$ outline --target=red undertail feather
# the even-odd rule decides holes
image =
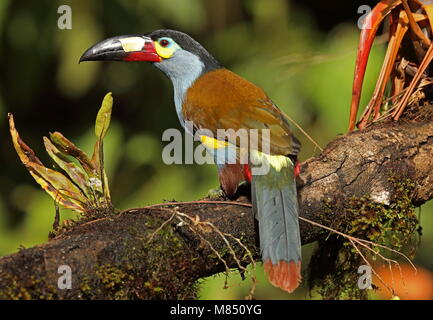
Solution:
[[[298,162],[297,160],[294,168],[294,173],[295,177],[298,177],[300,175],[301,171],[299,160]]]
[[[247,181],[251,183],[252,181],[252,174],[250,168],[248,164],[244,164],[244,176]]]
[[[272,264],[272,260],[266,260],[264,263],[264,268],[268,276],[269,282],[273,285],[278,287],[290,293],[294,291],[298,287],[301,280],[301,261],[296,262],[292,261],[289,262],[280,260],[277,264]]]

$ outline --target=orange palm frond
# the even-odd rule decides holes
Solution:
[[[382,0],[371,11],[364,24],[369,23],[369,28],[362,28],[356,62],[349,122],[349,131],[354,130],[356,125],[360,129],[381,118],[381,111],[387,85],[391,83],[391,96],[400,97],[392,100],[395,105],[392,118],[397,121],[402,114],[411,96],[428,68],[429,64],[433,58],[433,51],[431,39],[433,27],[433,0]],[[363,82],[370,52],[379,27],[384,22],[386,17],[389,17],[390,28],[388,45],[381,70],[372,96],[357,124],[357,118]],[[411,62],[406,56],[407,44],[404,39],[409,39],[412,46],[411,50],[416,53]],[[413,74],[405,75],[410,68]],[[404,94],[400,95],[404,90]]]

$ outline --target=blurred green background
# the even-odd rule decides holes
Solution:
[[[34,1],[0,0],[0,256],[15,252],[21,246],[28,247],[45,241],[52,225],[55,211],[53,201],[34,181],[19,161],[9,137],[6,112],[13,112],[20,135],[36,152],[45,164],[51,163],[43,149],[42,136],[51,131],[60,131],[87,152],[91,152],[93,140],[93,123],[104,94],[111,90],[115,100],[112,125],[105,143],[105,160],[115,206],[122,209],[170,200],[193,200],[205,196],[210,189],[218,185],[216,169],[209,165],[164,165],[161,158],[163,131],[168,128],[180,128],[173,104],[171,83],[149,63],[78,63],[79,56],[91,45],[110,36],[134,33],[146,33],[158,28],[173,28],[189,33],[200,42],[225,66],[263,88],[278,106],[299,123],[322,146],[347,129],[353,71],[359,31],[357,27],[359,4],[375,4],[375,1],[349,1],[229,0],[188,0]],[[249,281],[241,281],[238,274],[234,273],[228,279],[228,289],[224,289],[225,275],[211,277],[201,282],[200,297],[204,299],[231,299],[244,297],[249,287]],[[427,204],[421,209],[424,233],[416,264],[433,271],[433,206]],[[289,295],[268,285],[260,267],[257,272],[259,281],[255,297],[263,299],[311,299],[306,286]],[[384,52],[384,46],[375,46],[369,65],[362,106],[372,91]],[[57,7],[66,3],[72,7],[72,30],[60,30],[57,26]],[[303,145],[300,159],[304,160],[316,154],[317,150],[297,131]],[[307,263],[313,244],[304,247],[303,254]],[[61,210],[63,220],[73,218],[73,213]]]

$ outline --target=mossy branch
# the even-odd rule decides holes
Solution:
[[[197,279],[223,271],[227,268],[218,256],[222,257],[229,268],[238,268],[251,262],[245,248],[250,251],[254,259],[259,259],[256,243],[255,222],[248,207],[229,204],[198,203],[158,208],[133,209],[117,214],[110,211],[97,213],[98,218],[89,218],[63,230],[53,239],[44,244],[18,252],[0,259],[0,299],[51,298],[71,299],[76,298],[175,299],[194,298]],[[369,239],[372,230],[365,230],[367,216],[375,221],[387,221],[389,228],[389,217],[396,214],[402,222],[407,218],[409,226],[413,206],[419,206],[433,197],[433,122],[419,122],[377,124],[366,130],[339,137],[330,143],[320,155],[303,163],[300,177],[298,182],[300,210],[302,217],[345,231],[353,229],[351,235],[359,235]],[[301,221],[302,240],[304,244],[318,240],[322,243],[328,241],[329,232]],[[216,231],[194,223],[186,224],[172,215],[176,211],[189,216],[191,221],[206,221],[215,226],[221,233],[233,235],[229,240],[238,260],[234,258],[226,243]],[[58,268],[62,265],[70,265],[72,273],[72,288],[62,290],[57,287],[59,277]],[[237,201],[248,201],[244,196]],[[217,251],[218,255],[211,249],[208,243]],[[243,247],[235,239],[242,240]]]

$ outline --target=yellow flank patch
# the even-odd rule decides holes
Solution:
[[[162,47],[157,41],[154,41],[156,51],[160,57],[167,59],[171,57],[176,49],[175,46],[166,47]]]
[[[251,153],[252,158],[254,163],[262,163],[266,162],[273,168],[277,171],[279,172],[283,168],[290,167],[288,166],[293,166],[291,159],[285,156],[279,155],[269,155],[256,150]]]
[[[125,52],[140,51],[142,50],[146,40],[140,37],[127,37],[129,38],[124,38],[119,40],[121,43],[122,47]]]
[[[206,147],[212,149],[218,149],[223,148],[228,146],[230,144],[226,141],[221,141],[211,137],[207,136],[201,136],[200,139],[202,144]]]

